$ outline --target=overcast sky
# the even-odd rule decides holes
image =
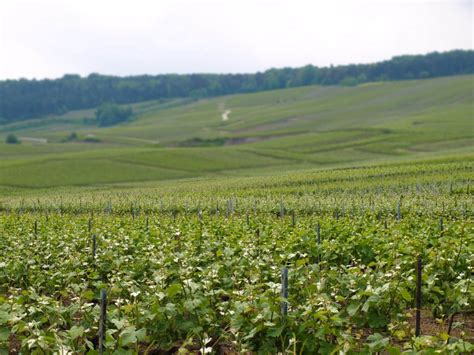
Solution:
[[[67,73],[86,75],[92,72],[117,75],[207,72],[255,72],[273,67],[300,66],[310,63],[319,66],[373,62],[401,54],[415,54],[459,48],[473,49],[473,1],[449,0],[434,1],[414,0],[379,0],[375,1],[355,0],[289,0],[285,1],[275,0],[131,0],[0,0],[0,78],[55,78]]]

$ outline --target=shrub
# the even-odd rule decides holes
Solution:
[[[78,136],[76,132],[72,132],[68,137],[62,140],[62,142],[67,142],[76,141],[78,138]]]
[[[100,127],[101,126],[109,126],[114,125],[121,122],[127,121],[132,115],[132,109],[128,107],[129,108],[123,108],[113,103],[104,103],[96,110],[96,119]]]
[[[9,144],[19,144],[21,143],[19,139],[13,134],[9,134],[6,138],[6,143]]]
[[[89,136],[83,139],[84,142],[93,143],[97,143],[101,142],[101,140],[97,138]]]

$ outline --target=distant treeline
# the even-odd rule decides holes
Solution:
[[[24,79],[0,81],[0,123],[63,113],[72,110],[96,107],[105,102],[128,103],[156,99],[184,97],[198,98],[239,93],[244,93],[317,84],[324,85],[355,85],[366,82],[425,78],[474,73],[474,50],[455,50],[442,53],[435,52],[425,55],[407,55],[394,57],[390,60],[371,64],[344,65],[319,68],[311,65],[300,68],[272,69],[254,74],[192,74],[182,75],[170,74],[153,76],[149,75],[121,77],[92,74],[83,78],[77,75],[64,75],[61,79],[47,80],[28,80]]]

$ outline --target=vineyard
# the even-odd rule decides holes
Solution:
[[[474,321],[472,272],[474,260],[474,238],[471,177],[472,158],[441,159],[416,163],[313,171],[247,178],[219,178],[163,183],[160,187],[140,186],[103,189],[73,188],[67,191],[38,191],[27,195],[11,193],[0,198],[0,353],[123,354],[212,353],[222,354],[251,353],[321,354],[342,353],[430,354],[435,353],[469,354],[474,351]]]

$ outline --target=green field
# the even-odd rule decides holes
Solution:
[[[474,351],[473,284],[472,275],[474,238],[472,199],[473,156],[460,155],[443,158],[431,158],[354,168],[312,169],[250,177],[214,177],[82,187],[64,187],[28,191],[14,190],[0,198],[0,327],[0,353],[76,353],[99,354],[100,290],[105,290],[108,298],[104,351],[109,354],[159,354],[168,353],[261,354],[374,354],[379,352],[393,354],[468,354]],[[420,322],[421,335],[416,337],[416,262],[419,257],[422,263]],[[288,268],[288,297],[280,297],[282,267]],[[281,303],[287,304],[288,313],[282,313]]]
[[[46,118],[0,126],[0,137],[3,141],[7,133],[13,133],[24,140],[21,145],[0,144],[0,188],[9,191],[13,189],[67,186],[79,186],[133,183],[218,176],[251,176],[275,172],[374,164],[446,156],[470,156],[472,152],[473,128],[473,75],[435,79],[365,84],[355,87],[327,87],[313,86],[251,94],[227,96],[199,101],[175,100],[138,103],[133,105],[135,114],[133,121],[113,127],[98,128],[85,119],[93,117],[93,110],[71,112],[63,116]],[[79,135],[80,141],[61,143],[73,131]],[[82,140],[89,135],[100,142],[88,143]],[[222,120],[222,112],[231,110],[226,121]]]
[[[93,109],[0,126],[1,140],[13,132],[23,143],[0,145],[0,354],[98,354],[102,339],[104,354],[394,354],[468,354],[474,352],[474,284],[472,276],[474,261],[474,228],[472,207],[474,75],[435,79],[377,83],[348,87],[314,86],[201,100],[169,100],[135,103],[133,121],[102,129],[92,124]],[[107,319],[101,317],[100,297],[106,291]],[[288,295],[281,278],[288,269]],[[65,140],[74,131],[78,140]],[[416,335],[418,313],[421,333]]]

